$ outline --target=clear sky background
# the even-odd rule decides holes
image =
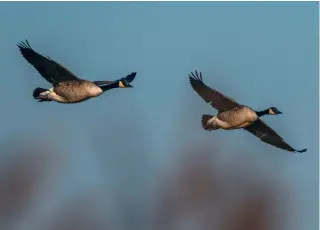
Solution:
[[[171,162],[170,154],[165,154],[170,148],[179,148],[181,142],[171,141],[176,137],[175,124],[181,123],[181,132],[185,131],[190,138],[203,139],[218,138],[222,140],[220,148],[232,155],[239,149],[256,153],[242,156],[250,163],[251,156],[261,163],[258,167],[265,168],[289,183],[293,196],[292,213],[288,230],[316,229],[318,225],[318,129],[319,125],[318,72],[318,2],[302,3],[230,3],[214,2],[198,3],[194,2],[182,3],[133,3],[108,2],[92,3],[38,3],[1,2],[0,7],[0,51],[1,81],[0,88],[1,120],[0,139],[23,133],[34,138],[50,137],[56,147],[70,150],[70,162],[75,159],[62,179],[60,192],[56,192],[56,197],[75,192],[75,178],[79,178],[78,185],[88,187],[88,183],[98,183],[101,172],[92,153],[98,145],[100,151],[111,144],[126,145],[130,142],[116,125],[145,126],[138,135],[153,149],[149,164],[160,168]],[[191,88],[188,81],[188,73],[196,69],[202,71],[205,83],[242,103],[259,110],[274,106],[283,112],[282,116],[263,118],[296,149],[309,148],[303,156],[295,156],[264,144],[243,131],[208,133],[200,129],[200,119],[202,113],[215,113]],[[137,74],[132,89],[115,89],[98,98],[74,105],[63,105],[55,103],[38,103],[31,97],[34,87],[51,87],[22,57],[15,44],[25,38],[37,52],[48,56],[62,64],[80,77],[90,80],[115,80],[136,70]],[[126,161],[138,161],[143,166],[147,159],[145,155],[128,156],[124,154],[118,161],[117,169],[102,169],[112,171],[111,180],[126,169],[121,168]],[[35,229],[31,220],[26,217],[23,228]],[[182,118],[178,111],[183,107],[184,114],[195,114]],[[39,201],[43,205],[41,210],[46,210],[47,203]],[[139,170],[131,166],[132,172]],[[112,136],[113,129],[116,134]]]

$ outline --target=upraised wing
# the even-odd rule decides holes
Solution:
[[[256,121],[251,125],[245,128],[243,128],[259,138],[262,141],[278,148],[292,152],[298,152],[302,153],[307,151],[307,149],[299,150],[297,150],[293,148],[280,137],[273,129],[260,119]]]
[[[48,57],[45,57],[34,51],[31,47],[27,40],[24,42],[19,42],[18,46],[22,55],[40,74],[45,79],[52,84],[54,84],[65,81],[77,80],[81,80],[79,78],[75,76],[72,72],[67,69],[60,64]]]
[[[241,106],[235,100],[222,94],[216,90],[209,87],[205,84],[203,82],[202,77],[202,73],[198,74],[197,70],[194,75],[193,71],[189,76],[190,83],[192,87],[198,94],[200,96],[208,103],[210,103],[212,107],[216,109],[220,112],[221,112],[235,108]]]

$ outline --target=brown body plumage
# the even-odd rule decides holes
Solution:
[[[48,96],[53,98],[51,99],[62,103],[76,103],[81,102],[93,97],[96,97],[102,94],[103,92],[101,88],[90,81],[83,80],[81,81],[72,81],[62,82],[57,84],[53,87],[53,91],[51,95]]]
[[[136,77],[136,72],[134,72],[121,79],[113,81],[96,81],[92,82],[79,78],[70,71],[50,58],[41,55],[33,50],[27,41],[25,42],[21,42],[18,46],[22,55],[40,74],[44,78],[54,86],[50,89],[36,88],[33,93],[33,97],[39,101],[55,101],[61,103],[78,103],[100,95],[106,91],[115,88],[124,88],[133,87],[130,83]]]
[[[275,132],[275,131],[259,118],[264,115],[276,115],[282,113],[277,108],[273,107],[258,112],[247,106],[241,105],[231,98],[226,96],[204,84],[202,80],[202,73],[198,74],[197,71],[188,76],[192,87],[202,98],[214,108],[218,110],[218,114],[214,116],[206,114],[202,115],[202,125],[205,130],[212,130],[221,129],[230,130],[243,128],[256,136],[261,140],[278,148],[293,152],[304,152],[308,149],[298,150],[292,148],[289,144],[284,141],[282,137]]]
[[[248,126],[258,119],[258,117],[254,110],[246,106],[241,106],[230,110],[219,113],[218,113],[216,117],[217,117],[216,122],[219,127],[227,130],[236,129],[242,128]]]

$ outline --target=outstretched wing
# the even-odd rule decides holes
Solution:
[[[222,94],[216,90],[209,87],[205,84],[203,82],[202,77],[202,73],[198,74],[197,70],[194,75],[193,71],[189,76],[190,83],[192,87],[198,94],[200,96],[208,103],[210,103],[212,107],[216,109],[220,112],[221,112],[235,108],[241,106],[235,100]]]
[[[31,47],[27,40],[24,42],[19,42],[18,46],[22,55],[40,74],[45,79],[52,84],[54,84],[65,81],[78,80],[80,79],[77,77],[71,72],[60,64],[48,57],[45,57],[34,51]]]
[[[260,119],[256,121],[251,125],[245,128],[243,128],[259,138],[262,141],[278,148],[292,152],[299,152],[301,153],[306,151],[308,149],[298,150],[292,148],[289,144],[284,141],[282,137],[277,134],[273,129]]]

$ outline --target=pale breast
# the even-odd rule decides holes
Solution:
[[[91,82],[90,81],[88,85],[87,83],[86,89],[88,93],[91,97],[95,97],[101,95],[103,93],[102,89],[93,83]]]

